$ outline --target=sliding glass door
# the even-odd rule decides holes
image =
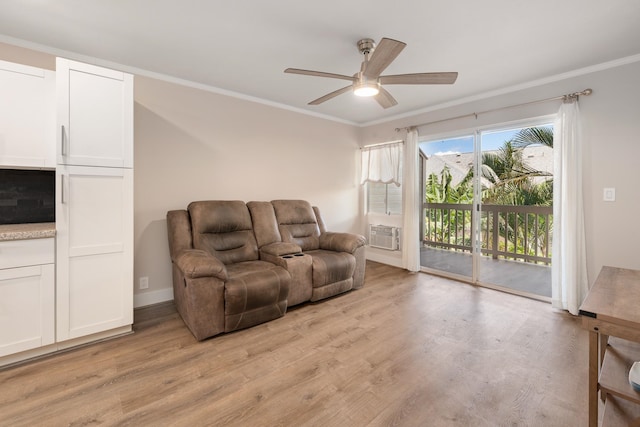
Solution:
[[[464,280],[473,280],[473,249],[475,229],[473,209],[474,191],[473,183],[474,147],[474,135],[465,135],[458,137],[431,141],[419,144],[423,160],[424,193],[421,256],[421,266],[428,269],[444,272]]]
[[[469,135],[423,141],[420,145],[423,162],[424,193],[421,257],[422,269],[478,284],[545,299],[551,296],[551,257],[553,178],[553,131],[550,124],[542,123],[536,126],[523,126],[504,129],[480,129]]]

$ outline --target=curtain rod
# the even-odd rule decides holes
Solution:
[[[374,147],[387,145],[399,143],[404,143],[404,141],[402,140],[393,140],[395,141],[391,141],[373,144],[362,146],[364,147],[360,147],[360,150]]]
[[[489,113],[522,106],[546,102],[562,99],[565,102],[577,99],[581,96],[588,96],[592,94],[593,90],[589,88],[585,89],[585,90],[559,96],[533,101],[513,105],[492,109],[479,112],[471,113],[449,118],[419,124],[400,128],[395,128],[396,133],[397,132],[415,127],[419,127],[458,119],[470,117],[474,117],[477,119],[478,115]]]

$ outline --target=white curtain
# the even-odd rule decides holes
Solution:
[[[420,196],[422,192],[419,189],[419,168],[418,135],[417,129],[415,127],[408,130],[405,144],[403,170],[403,217],[402,263],[403,267],[410,271],[415,272],[420,271],[420,256],[419,221],[421,214]]]
[[[554,182],[552,264],[552,307],[567,310],[574,315],[578,315],[578,310],[588,291],[583,208],[582,179],[582,146],[579,110],[577,98],[565,100],[559,111],[554,127]]]
[[[365,148],[362,151],[362,168],[361,183],[370,182],[374,182],[388,184],[392,183],[397,186],[401,186],[400,166],[402,151],[402,142],[387,144],[375,147]]]

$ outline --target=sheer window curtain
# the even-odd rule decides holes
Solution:
[[[552,250],[552,307],[567,310],[574,315],[578,315],[578,310],[588,291],[583,207],[581,126],[577,96],[565,100],[560,109],[554,127],[554,201],[553,205],[554,223]]]
[[[401,185],[400,169],[400,165],[402,153],[402,142],[398,142],[362,149],[362,165],[361,184],[368,182]]]
[[[422,192],[419,189],[419,169],[418,136],[417,128],[413,127],[408,130],[405,144],[403,168],[403,198],[402,263],[403,267],[412,272],[420,271],[420,252],[419,223],[421,212],[421,202],[420,197]]]

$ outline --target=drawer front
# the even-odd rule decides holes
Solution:
[[[54,238],[44,238],[42,239],[16,240],[4,241],[0,242],[0,269],[14,268],[19,267],[54,263],[55,253],[55,249]]]

